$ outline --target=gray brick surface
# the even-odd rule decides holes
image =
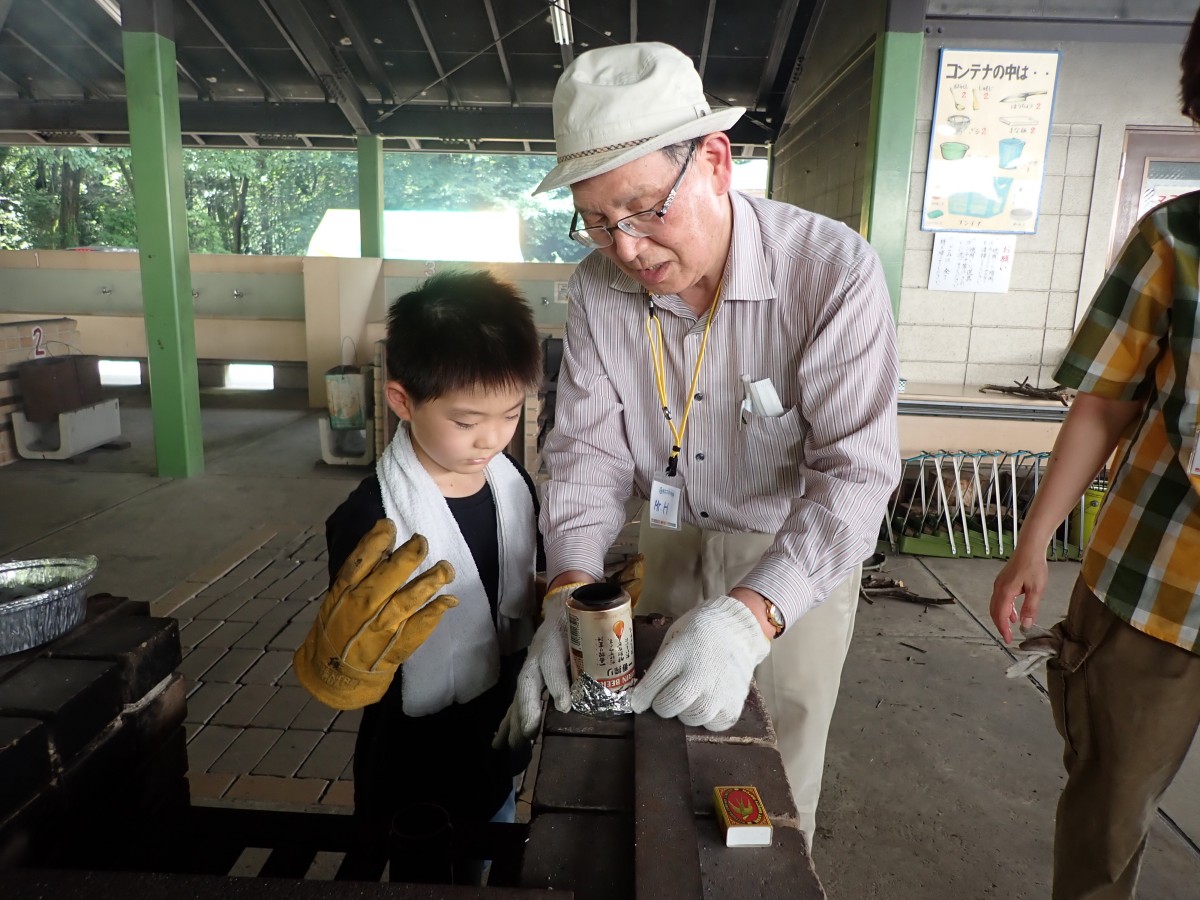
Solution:
[[[199,684],[198,688],[187,698],[188,711],[186,721],[190,723],[202,724],[208,721],[213,715],[234,693],[238,689],[238,685],[213,682]]]
[[[257,714],[274,695],[276,688],[265,685],[242,685],[228,702],[215,712],[211,720],[215,724],[238,726],[248,726],[257,724]]]
[[[292,653],[280,650],[271,650],[264,653],[255,663],[240,679],[245,684],[274,684],[292,665]]]
[[[210,766],[209,771],[228,774],[241,774],[250,772],[280,738],[283,732],[275,729],[251,728],[244,730]]]
[[[344,770],[347,763],[352,757],[355,739],[353,735],[340,732],[329,732],[324,735],[316,747],[298,771],[299,778],[321,778],[331,780],[337,779]]]
[[[210,724],[198,729],[187,745],[190,772],[204,772],[228,747],[241,733],[242,729],[214,725]]]
[[[312,698],[302,687],[284,687],[278,689],[275,693],[255,716],[255,724],[264,727],[289,728],[301,710]]]
[[[243,648],[235,648],[229,650],[204,673],[201,680],[206,681],[218,681],[230,683],[237,682],[240,678],[257,660],[261,656],[263,651]],[[196,648],[202,650],[208,648]]]
[[[263,775],[272,775],[289,777],[294,776],[323,736],[321,732],[290,729],[283,732],[280,738],[253,768],[250,774]]]

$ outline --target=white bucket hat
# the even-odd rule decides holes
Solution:
[[[745,107],[729,107],[713,111],[705,98],[702,82],[690,59],[675,47],[661,43],[636,43],[600,48],[583,53],[572,62],[559,79],[553,98],[553,119],[558,163],[535,190],[534,195],[606,173],[664,147],[728,129],[745,113]]]

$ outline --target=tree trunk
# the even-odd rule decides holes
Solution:
[[[247,176],[241,176],[236,207],[231,220],[232,228],[232,253],[239,254],[244,253],[243,244],[243,225],[245,217],[247,192],[249,180]]]
[[[80,188],[83,170],[72,168],[70,164],[63,160],[60,184],[59,225],[59,245],[63,250],[78,242],[80,227],[79,217],[80,209]]]

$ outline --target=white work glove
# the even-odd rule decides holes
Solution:
[[[542,607],[544,620],[535,633],[518,676],[514,699],[500,725],[492,744],[495,749],[502,749],[506,743],[513,748],[528,744],[537,730],[541,721],[543,687],[548,690],[557,709],[565,713],[571,710],[568,631],[565,603],[570,594],[583,583],[572,583],[555,589],[547,594]]]
[[[771,644],[754,615],[746,605],[727,595],[702,602],[679,618],[670,628],[654,661],[639,684],[633,688],[630,699],[633,712],[640,713],[652,707],[663,718],[677,717],[686,725],[702,725],[712,731],[723,731],[731,727],[741,715],[755,668],[770,652]]]

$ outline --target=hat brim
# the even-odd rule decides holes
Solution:
[[[606,173],[668,146],[714,133],[726,131],[734,125],[746,111],[744,107],[725,107],[707,115],[690,121],[635,146],[611,152],[592,155],[560,163],[542,180],[533,193],[535,195],[566,186]]]

